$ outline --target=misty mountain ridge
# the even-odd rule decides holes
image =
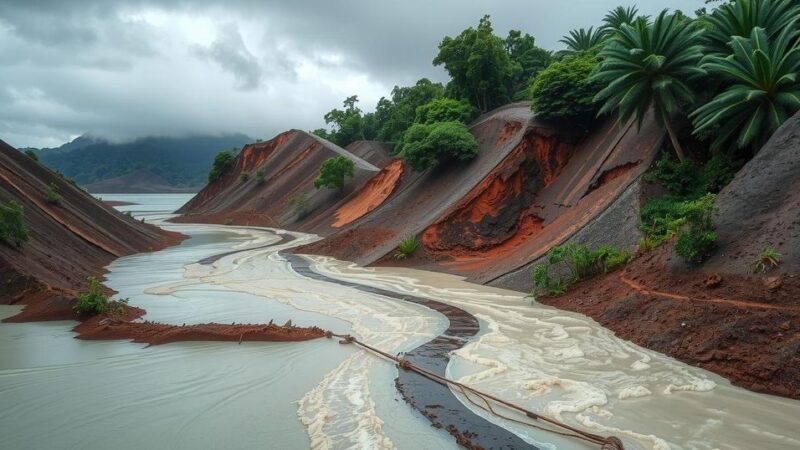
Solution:
[[[243,134],[225,134],[221,135],[197,135],[182,137],[149,136],[117,143],[90,135],[83,135],[57,148],[32,149],[42,163],[72,179],[80,185],[92,187],[110,185],[104,180],[114,180],[115,192],[141,192],[141,187],[125,184],[154,177],[165,182],[164,186],[186,190],[198,189],[206,183],[208,171],[214,156],[221,150],[239,151],[243,145],[254,140]],[[131,176],[133,174],[152,174],[152,176]]]

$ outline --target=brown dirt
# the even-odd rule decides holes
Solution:
[[[74,186],[45,167],[0,141],[0,201],[14,200],[23,206],[24,220],[30,235],[29,241],[17,248],[0,243],[0,304],[28,304],[17,319],[48,320],[71,318],[70,302],[79,292],[88,290],[87,276],[102,277],[106,265],[120,256],[151,250],[157,250],[180,242],[185,236],[142,223],[119,212]],[[52,184],[63,199],[58,206],[45,201],[47,191]]]
[[[174,342],[197,341],[227,341],[236,342],[259,341],[303,341],[325,337],[327,332],[317,327],[280,326],[273,324],[222,324],[214,323],[191,325],[173,325],[150,322],[134,322],[144,314],[142,309],[127,307],[125,314],[112,316],[100,315],[87,318],[74,328],[78,338],[88,340],[129,340],[156,345]]]
[[[539,299],[546,304],[589,315],[622,338],[722,375],[735,384],[755,391],[800,399],[800,277],[783,277],[780,287],[772,293],[764,281],[768,276],[721,275],[700,270],[672,273],[664,268],[674,256],[667,245],[658,250],[638,258],[624,270],[588,280],[572,286],[567,294],[561,297]]]
[[[404,166],[401,159],[395,159],[385,167],[362,188],[346,203],[339,208],[336,212],[336,219],[332,225],[335,228],[339,228],[354,221],[370,212],[382,204],[397,188],[404,170]]]

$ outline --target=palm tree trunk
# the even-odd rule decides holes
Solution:
[[[669,120],[665,120],[664,123],[671,142],[680,162],[684,162],[686,158],[682,147],[679,141],[677,136],[672,128],[671,124]]]

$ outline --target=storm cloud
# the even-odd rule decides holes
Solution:
[[[266,139],[288,128],[312,129],[325,125],[321,116],[351,94],[359,95],[361,109],[368,110],[395,85],[409,85],[422,76],[445,82],[446,73],[430,64],[441,39],[476,23],[483,14],[491,14],[496,33],[503,35],[513,28],[535,35],[538,45],[555,51],[563,46],[557,41],[571,29],[597,25],[607,10],[624,3],[617,0],[581,0],[562,2],[539,0],[454,0],[393,2],[377,0],[305,1],[185,1],[152,0],[16,1],[0,0],[0,138],[15,146],[56,146],[84,132],[118,141],[148,135],[180,136],[185,134],[239,132]],[[690,13],[704,4],[704,0],[639,1],[640,12],[652,15],[667,6]]]

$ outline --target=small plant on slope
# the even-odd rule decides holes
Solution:
[[[338,156],[330,158],[323,162],[320,168],[320,176],[314,181],[314,185],[317,189],[324,188],[329,188],[341,191],[345,182],[345,177],[354,177],[354,162],[345,156]]]
[[[714,202],[716,197],[714,194],[707,194],[697,200],[683,203],[681,212],[687,224],[678,231],[675,251],[689,263],[699,263],[706,259],[716,246],[716,240],[717,236],[712,218],[715,208]]]
[[[759,254],[754,262],[753,267],[754,272],[759,273],[757,272],[765,273],[773,268],[777,267],[780,263],[782,254],[776,251],[772,246],[768,246]]]
[[[5,203],[0,203],[0,240],[10,246],[21,247],[23,243],[27,242],[29,238],[29,234],[28,229],[23,220],[23,206],[12,200]]]
[[[250,172],[248,171],[242,171],[240,175],[240,181],[244,183],[245,182],[249,180],[250,176]]]
[[[78,313],[85,314],[120,314],[124,312],[124,305],[128,300],[114,301],[110,301],[102,292],[99,281],[93,277],[88,278],[90,285],[89,291],[78,296],[77,302],[74,308]]]
[[[58,187],[53,183],[51,183],[48,188],[45,195],[45,200],[49,203],[56,206],[60,206],[64,198],[58,193]]]
[[[592,249],[585,245],[568,244],[561,246],[555,246],[548,252],[545,263],[536,265],[531,275],[534,287],[534,295],[548,295],[555,296],[563,294],[570,285],[580,280],[601,274],[610,272],[628,262],[632,256],[630,252],[623,250],[619,250],[610,245],[604,244]],[[569,274],[553,274],[553,268],[561,265],[565,266],[569,270]]]
[[[397,250],[394,255],[395,259],[405,259],[413,255],[419,246],[419,242],[417,237],[413,234],[409,234],[403,238],[398,246]]]

